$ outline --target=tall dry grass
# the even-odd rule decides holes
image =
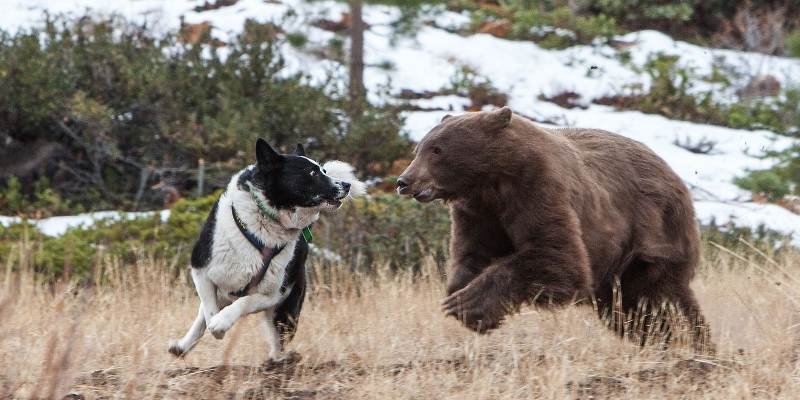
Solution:
[[[240,321],[223,341],[207,335],[185,359],[174,359],[166,350],[167,340],[181,336],[194,318],[198,301],[187,281],[163,274],[165,260],[147,259],[135,265],[99,264],[96,276],[105,284],[92,287],[38,284],[26,264],[24,248],[18,255],[5,267],[0,296],[0,398],[61,398],[71,393],[72,398],[363,398],[394,399],[667,398],[798,398],[800,394],[800,316],[800,253],[794,251],[770,257],[748,249],[737,252],[720,250],[708,255],[694,285],[712,330],[719,354],[714,358],[695,356],[687,349],[640,348],[617,339],[601,323],[590,308],[571,307],[555,311],[524,310],[491,335],[479,336],[441,315],[438,305],[444,291],[441,279],[429,261],[418,275],[362,276],[348,272],[346,266],[323,269],[318,265],[310,266],[314,281],[306,301],[297,336],[288,348],[298,355],[285,363],[265,364],[266,348],[256,315]]]

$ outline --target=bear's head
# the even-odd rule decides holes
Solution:
[[[421,202],[429,202],[436,199],[455,200],[474,193],[482,188],[493,175],[498,164],[498,157],[502,157],[508,144],[505,140],[499,140],[502,133],[512,121],[512,112],[510,108],[504,107],[493,111],[468,113],[458,116],[447,116],[422,139],[415,149],[415,158],[398,179],[398,194],[412,197]]]

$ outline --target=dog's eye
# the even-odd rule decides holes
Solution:
[[[327,174],[327,171],[324,169],[322,169],[322,173],[325,174]]]
[[[316,175],[316,171],[315,170],[311,170],[310,175],[311,177],[312,175],[312,177]]]
[[[440,147],[433,147],[433,150],[432,148],[433,153],[439,155],[437,154],[441,154],[441,150],[442,151]]]

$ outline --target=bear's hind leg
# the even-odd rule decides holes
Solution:
[[[606,320],[609,328],[622,337],[642,345],[660,345],[665,348],[682,339],[690,342],[696,351],[703,353],[714,353],[713,345],[710,339],[710,332],[694,294],[688,284],[688,279],[677,277],[669,272],[682,271],[682,266],[668,266],[638,261],[630,266],[620,279],[597,293],[596,298],[599,315]]]

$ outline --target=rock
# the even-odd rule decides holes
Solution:
[[[211,31],[212,25],[207,21],[194,24],[183,24],[180,29],[179,36],[182,42],[191,44],[195,44],[207,38]]]
[[[546,96],[542,94],[539,97],[540,100],[551,102],[556,104],[563,108],[571,109],[575,108],[586,109],[587,107],[580,104],[580,100],[581,96],[577,93],[572,91],[565,91],[553,96]]]
[[[760,97],[766,97],[775,96],[780,93],[781,85],[779,81],[772,75],[759,75],[752,79],[747,85],[747,86],[740,91],[740,96],[749,98]]]
[[[214,10],[224,7],[235,5],[239,0],[218,0],[214,2],[205,1],[202,5],[194,6],[194,12],[200,12]]]
[[[786,209],[796,214],[800,214],[800,196],[788,195],[778,201],[777,204]]]
[[[341,17],[339,21],[335,21],[326,19],[320,19],[316,20],[311,23],[312,25],[321,29],[333,32],[341,32],[346,30],[350,28],[351,24],[351,17],[349,13],[342,13]]]
[[[482,24],[478,30],[478,33],[485,33],[500,38],[507,38],[511,28],[511,22],[506,19],[498,19],[500,20],[489,21]]]

